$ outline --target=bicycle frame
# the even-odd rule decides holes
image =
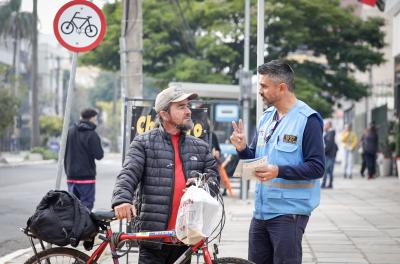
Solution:
[[[81,29],[86,23],[87,22],[89,26],[91,25],[89,19],[90,21],[90,17],[85,17],[87,18],[82,17],[78,17],[77,14],[81,13],[80,12],[76,12],[69,22],[73,24],[76,29]],[[78,27],[77,24],[73,21],[76,19],[86,20]]]
[[[111,227],[107,225],[106,236],[99,235],[99,238],[103,240],[103,241],[97,248],[90,257],[87,264],[94,263],[99,260],[100,257],[108,245],[109,245],[114,264],[119,264],[116,246],[111,240],[113,233]],[[128,241],[147,240],[155,239],[176,238],[175,231],[153,231],[151,232],[125,233],[122,233],[119,237],[118,242],[124,241]],[[210,253],[206,244],[206,240],[203,239],[196,244],[190,247],[177,259],[175,263],[177,264],[181,263],[185,260],[192,255],[193,252],[197,252],[201,248],[203,253],[203,257],[206,264],[212,264],[212,261]]]

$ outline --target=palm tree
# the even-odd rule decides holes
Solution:
[[[12,39],[13,47],[12,74],[14,78],[14,86],[13,93],[16,94],[17,92],[19,72],[19,65],[17,65],[19,62],[20,43],[22,39],[30,41],[32,36],[32,26],[33,18],[32,13],[26,12],[21,12],[21,4],[22,0],[11,0],[0,5],[0,21],[2,21],[2,25],[0,28],[0,36],[5,40]]]

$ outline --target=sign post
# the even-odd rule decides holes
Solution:
[[[60,189],[61,178],[63,169],[63,165],[65,153],[67,136],[70,119],[70,115],[73,99],[78,53],[88,51],[98,46],[104,37],[106,30],[106,21],[103,13],[96,5],[88,1],[82,0],[75,0],[67,3],[58,10],[53,22],[53,27],[55,35],[61,45],[72,52],[72,64],[66,102],[61,140],[60,151],[58,157],[57,177],[55,189]]]

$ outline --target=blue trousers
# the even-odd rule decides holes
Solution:
[[[68,192],[72,193],[90,210],[92,210],[94,206],[95,196],[95,183],[86,184],[68,183],[67,182],[68,188]]]
[[[291,215],[283,215],[267,220],[260,220],[253,218],[251,222],[249,233],[249,246],[248,259],[257,264],[302,264],[302,239],[309,217],[304,215]]]
[[[326,156],[325,159],[325,171],[322,182],[321,187],[325,187],[332,188],[333,186],[333,173],[335,162],[335,157],[330,157]]]

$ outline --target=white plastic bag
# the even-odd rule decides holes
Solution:
[[[202,238],[209,237],[219,222],[218,215],[219,217],[219,204],[217,200],[212,197],[209,193],[202,188],[195,186],[190,186],[181,199],[177,217],[175,230],[178,239],[188,245],[193,245],[199,242]]]

